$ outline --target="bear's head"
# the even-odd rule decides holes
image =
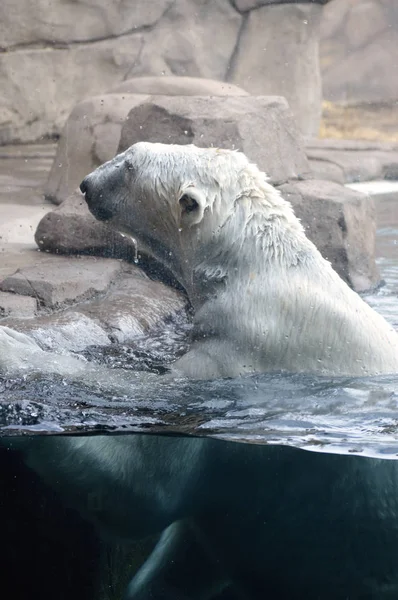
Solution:
[[[250,228],[256,227],[252,234],[258,237],[259,225],[254,216],[261,213],[261,220],[271,214],[273,218],[279,213],[286,216],[286,208],[281,207],[282,200],[276,190],[266,182],[266,176],[240,152],[210,148],[200,148],[193,145],[170,145],[157,143],[139,142],[97,169],[85,178],[81,186],[91,212],[99,219],[107,222],[118,230],[135,238],[139,248],[166,265],[187,289],[187,281],[192,281],[192,273],[201,270],[210,276],[222,278],[227,264],[236,251],[241,251]]]

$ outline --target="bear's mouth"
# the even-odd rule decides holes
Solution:
[[[87,195],[85,195],[86,202],[88,206],[90,211],[96,219],[102,222],[106,223],[110,222],[113,216],[112,212],[104,207],[98,204],[93,204],[91,200],[87,198]]]

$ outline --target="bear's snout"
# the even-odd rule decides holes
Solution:
[[[85,199],[91,213],[99,220],[110,220],[114,215],[116,200],[123,186],[124,177],[123,179],[124,161],[118,160],[116,164],[115,159],[97,169],[92,173],[85,177],[80,186],[81,192],[85,195]]]
[[[85,177],[83,181],[81,182],[80,187],[81,192],[84,194],[88,191],[89,187],[90,178],[90,174],[89,176]]]

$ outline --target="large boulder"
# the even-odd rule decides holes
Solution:
[[[367,195],[347,188],[337,183],[319,180],[306,180],[287,183],[279,187],[284,198],[292,203],[295,212],[302,222],[309,238],[314,243],[325,258],[330,261],[333,267],[346,282],[356,291],[361,292],[371,289],[379,283],[379,275],[375,261],[375,236],[376,230],[373,200]]]
[[[143,139],[150,142],[185,144],[193,143],[201,147],[212,146],[229,149],[238,149],[243,152],[269,176],[271,183],[279,183],[305,176],[310,170],[299,133],[286,100],[279,97],[194,97],[188,98],[178,97],[157,96],[132,108],[122,129],[118,151],[123,151],[131,145]]]
[[[77,301],[83,301],[97,294],[105,292],[113,281],[119,277],[123,266],[122,261],[114,260],[99,259],[92,257],[85,257],[71,258],[48,256],[48,260],[19,270],[15,273],[8,276],[0,282],[0,291],[9,292],[21,295],[34,297],[40,307],[51,309],[63,307]]]
[[[134,342],[141,336],[148,335],[171,319],[186,320],[186,296],[158,281],[152,281],[138,268],[123,261],[88,257],[55,257],[48,254],[46,261],[23,269],[3,280],[0,295],[0,316],[9,317],[2,320],[2,325],[7,325],[20,331],[29,332],[42,346],[52,350],[82,352],[90,346],[104,347],[116,342],[124,344]],[[13,298],[14,308],[10,306]]]
[[[192,77],[160,76],[132,78],[113,88],[110,93],[86,99],[75,106],[68,118],[59,140],[57,151],[44,192],[47,199],[58,204],[67,198],[89,172],[115,155],[118,147],[122,125],[129,111],[135,106],[149,99],[149,95],[160,94],[186,96],[200,95],[209,97],[226,95],[235,96],[249,95],[245,91],[237,86],[220,81]]]
[[[88,209],[87,205],[81,193],[77,188],[60,206],[46,214],[39,223],[35,233],[35,240],[41,251],[64,254],[88,254],[126,258],[131,259],[135,253],[134,243],[127,237],[117,232],[95,219]]]
[[[322,94],[319,60],[319,32],[322,13],[322,8],[319,4],[308,3],[292,4],[294,3],[262,6],[248,13],[228,75],[229,80],[243,87],[253,95],[280,95],[286,97],[296,119],[299,129],[306,135],[316,136],[319,130]],[[261,5],[270,3],[260,2]]]

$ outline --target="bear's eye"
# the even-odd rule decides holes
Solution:
[[[180,199],[179,201],[182,208],[184,212],[189,213],[195,211],[198,207],[199,205],[197,201],[192,197],[187,194],[184,194]]]

